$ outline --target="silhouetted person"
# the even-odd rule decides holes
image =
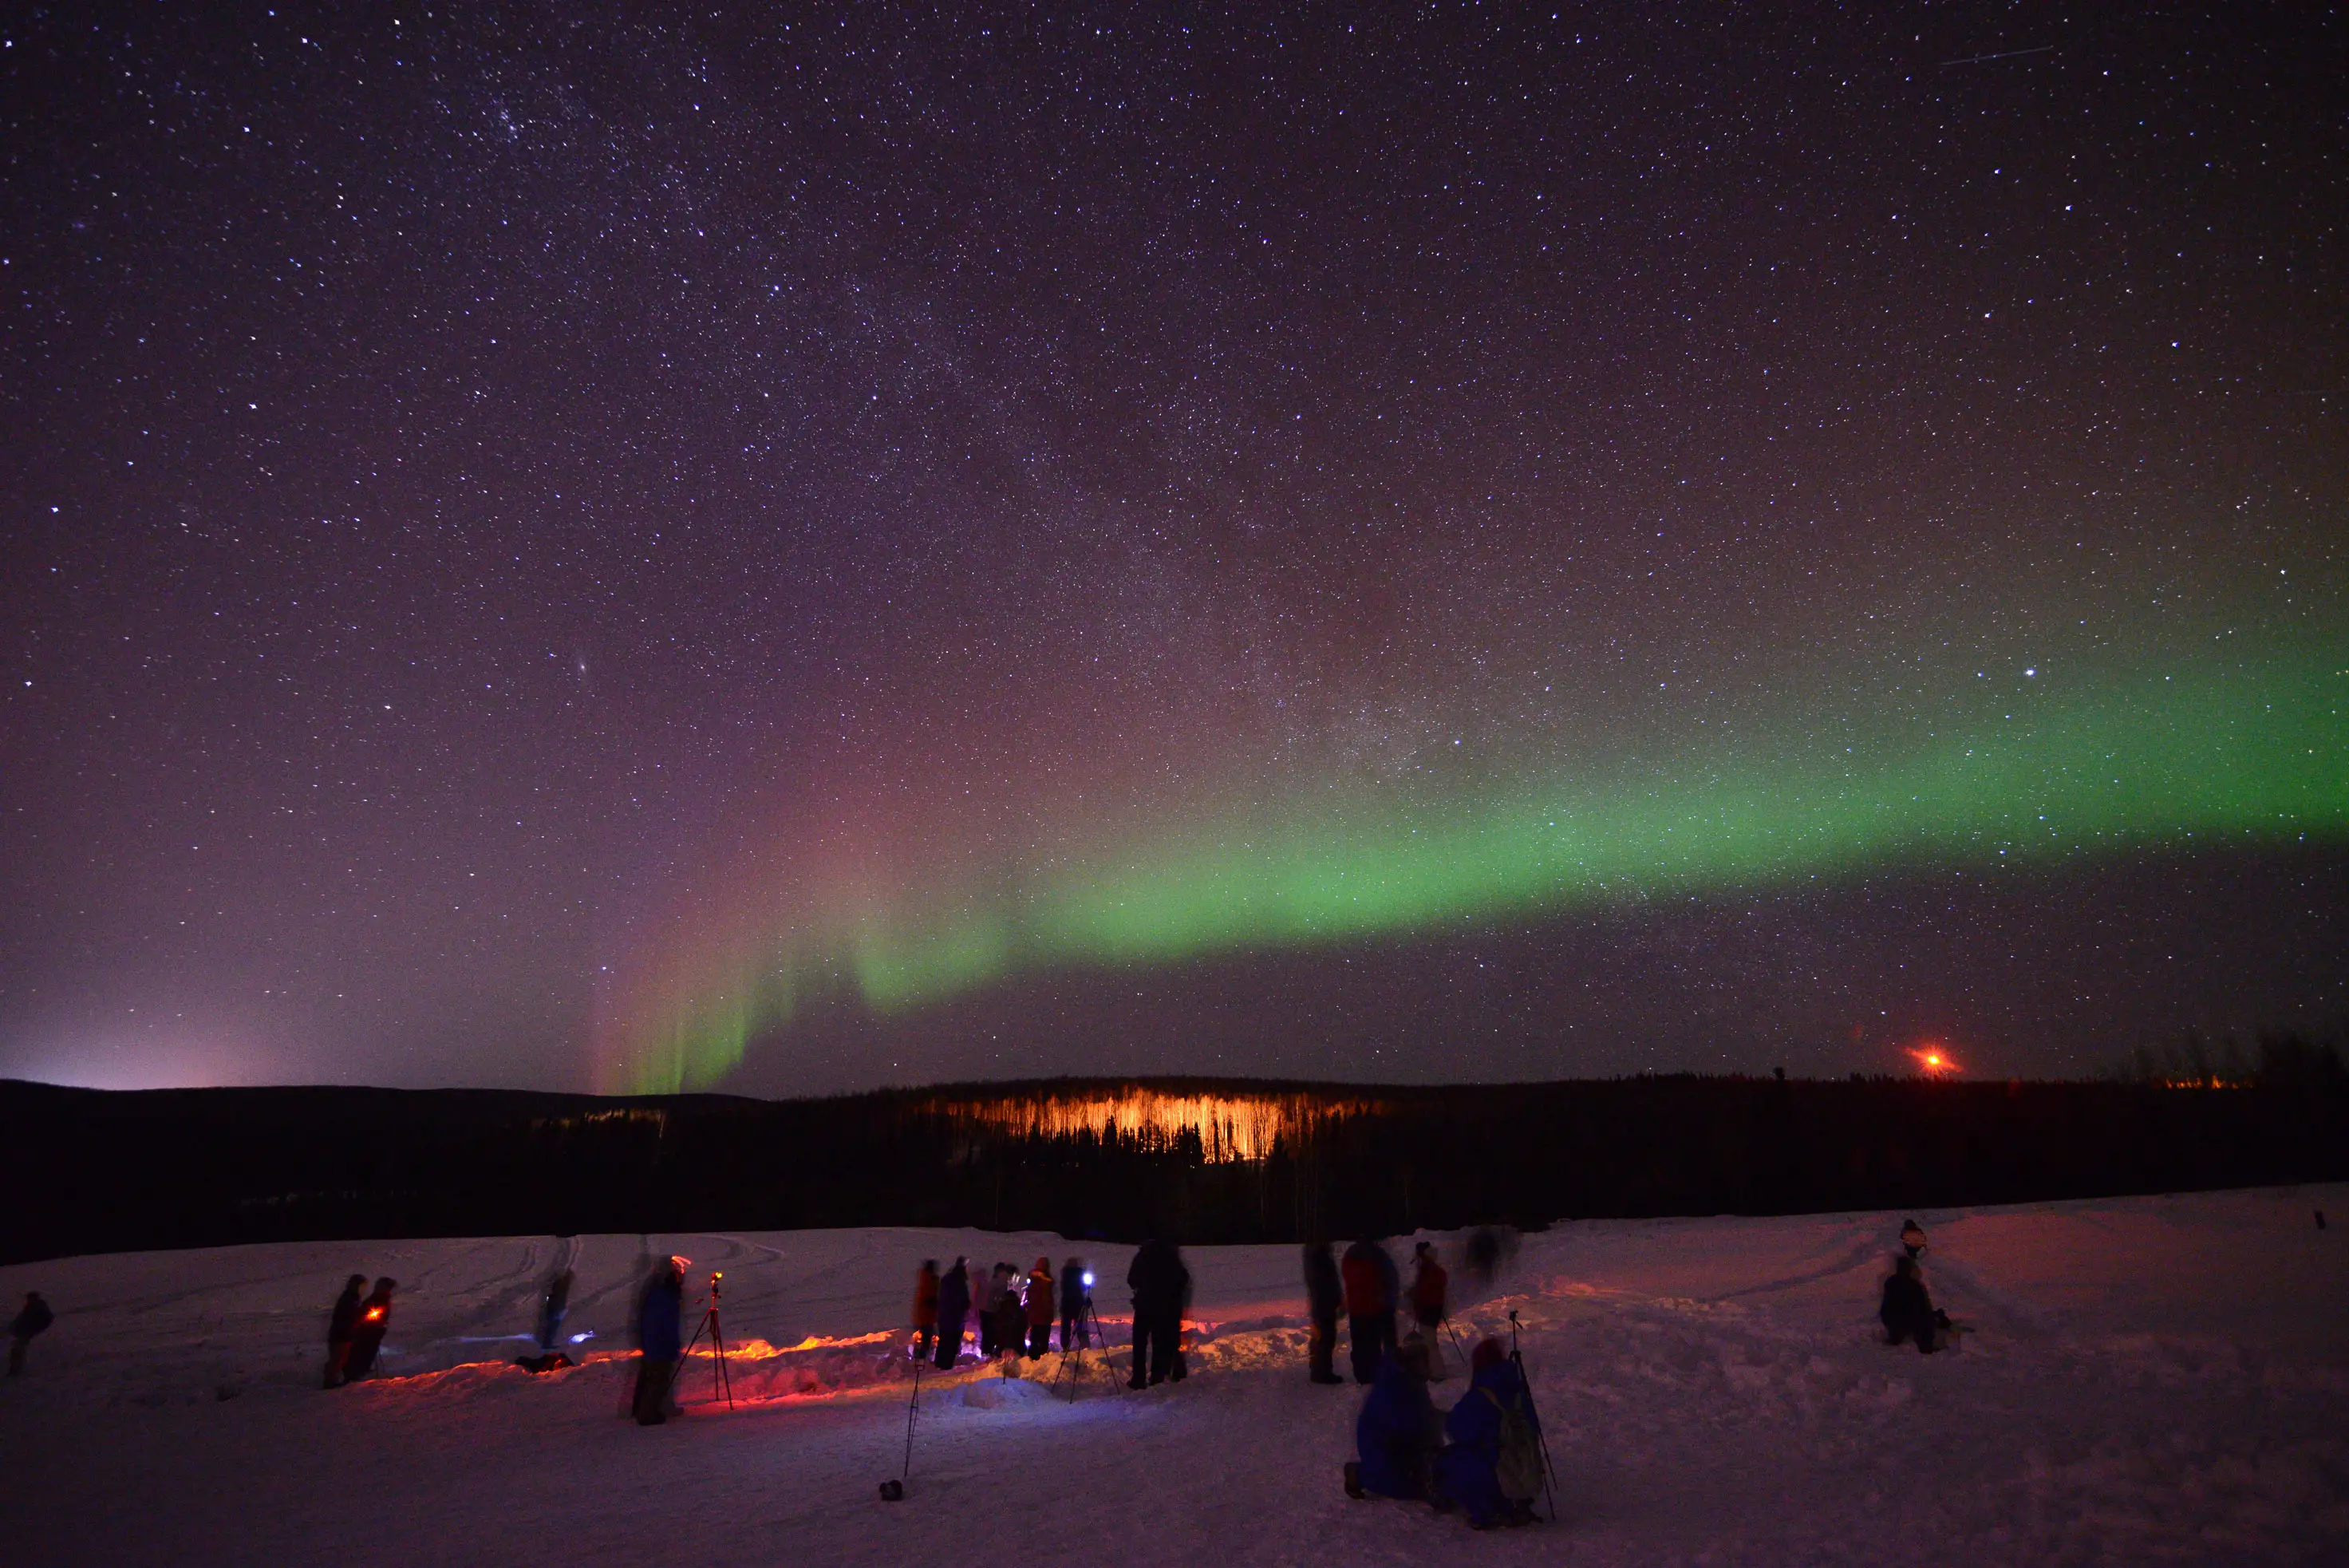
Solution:
[[[683,1272],[689,1261],[672,1257],[657,1266],[647,1284],[638,1308],[636,1328],[639,1354],[636,1380],[631,1401],[631,1413],[640,1426],[660,1425],[666,1422],[669,1393],[677,1375],[682,1353],[681,1329]]]
[[[1358,1459],[1345,1468],[1346,1490],[1350,1497],[1431,1498],[1433,1463],[1440,1435],[1436,1415],[1428,1395],[1429,1350],[1425,1342],[1415,1337],[1382,1361],[1357,1419]]]
[[[940,1289],[940,1278],[935,1259],[925,1259],[917,1271],[912,1313],[914,1338],[911,1355],[916,1359],[926,1358],[932,1354],[936,1334]]]
[[[1308,1242],[1302,1250],[1302,1265],[1311,1333],[1309,1350],[1309,1380],[1317,1384],[1336,1385],[1343,1381],[1333,1370],[1337,1320],[1342,1302],[1342,1287],[1339,1268],[1328,1241]]]
[[[1055,1289],[1047,1257],[1040,1256],[1028,1277],[1023,1299],[1027,1333],[1027,1354],[1032,1357],[1041,1357],[1049,1352],[1055,1306]]]
[[[1408,1293],[1414,1324],[1432,1347],[1436,1344],[1436,1335],[1448,1314],[1448,1272],[1442,1266],[1433,1244],[1423,1241],[1414,1249],[1414,1273]]]
[[[1897,1345],[1913,1339],[1921,1353],[1931,1354],[1945,1344],[1951,1325],[1946,1313],[1932,1308],[1914,1258],[1905,1255],[1895,1260],[1895,1272],[1885,1281],[1879,1315],[1890,1344]]]
[[[958,1256],[939,1283],[936,1319],[938,1336],[934,1365],[942,1370],[951,1368],[958,1356],[967,1316],[972,1305],[966,1259]]]
[[[1379,1241],[1363,1238],[1347,1248],[1341,1267],[1344,1303],[1349,1318],[1350,1351],[1356,1383],[1365,1385],[1371,1383],[1382,1356],[1395,1345],[1396,1272],[1392,1261]]]
[[[542,1301],[537,1329],[537,1338],[542,1353],[554,1352],[567,1313],[568,1299],[574,1279],[574,1271],[566,1269],[558,1273],[550,1282]]]
[[[1464,1510],[1473,1526],[1481,1530],[1497,1522],[1521,1522],[1530,1518],[1530,1502],[1539,1490],[1539,1421],[1517,1368],[1496,1339],[1485,1338],[1473,1351],[1471,1386],[1445,1418],[1444,1430],[1451,1442],[1438,1457],[1437,1475],[1444,1491]]]
[[[1899,1238],[1908,1256],[1911,1261],[1920,1259],[1927,1245],[1927,1237],[1925,1232],[1914,1219],[1905,1220]]]
[[[993,1359],[999,1352],[999,1311],[1009,1264],[999,1262],[989,1272],[978,1288],[974,1304],[979,1355],[984,1359]]]
[[[1026,1314],[1020,1288],[1021,1277],[1014,1265],[1000,1262],[997,1267],[1002,1286],[994,1309],[995,1343],[999,1355],[1015,1361],[1022,1355],[1026,1335]]]
[[[1175,1246],[1155,1236],[1143,1243],[1130,1266],[1128,1279],[1133,1301],[1133,1354],[1129,1386],[1139,1388],[1162,1383],[1174,1372],[1179,1349],[1182,1313],[1191,1279]]]
[[[54,1313],[38,1292],[27,1292],[23,1307],[10,1324],[11,1345],[9,1353],[7,1375],[12,1377],[22,1376],[29,1343],[54,1323]]]
[[[397,1282],[389,1277],[378,1277],[371,1293],[362,1302],[350,1343],[345,1381],[357,1381],[369,1376],[375,1367],[388,1324],[388,1318]]]
[[[331,1310],[327,1334],[327,1349],[322,1386],[329,1390],[345,1383],[353,1336],[357,1328],[367,1287],[367,1276],[356,1273],[348,1276],[346,1286]]]
[[[1060,1324],[1061,1345],[1063,1352],[1089,1347],[1090,1337],[1085,1311],[1089,1292],[1083,1260],[1071,1256],[1065,1260],[1060,1283]]]

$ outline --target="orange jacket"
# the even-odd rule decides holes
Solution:
[[[935,1272],[924,1269],[917,1271],[916,1285],[913,1309],[913,1327],[919,1328],[936,1326],[939,1281]]]

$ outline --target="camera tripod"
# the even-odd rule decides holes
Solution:
[[[1094,1364],[1112,1392],[1122,1391],[1122,1384],[1110,1362],[1108,1346],[1091,1297],[1089,1293],[1083,1298],[1080,1311],[1072,1320],[1081,1339],[1071,1360],[1065,1342],[1062,1346],[1063,1359],[1059,1378],[1068,1379],[1067,1400],[1072,1404],[1085,1376],[1087,1351],[1097,1345],[1101,1353]]]
[[[707,1307],[685,1349],[684,1357],[688,1359],[706,1330],[714,1347],[716,1361],[711,1398],[713,1402],[722,1394],[730,1410],[734,1406],[730,1386],[730,1371],[728,1365],[719,1320],[719,1303],[722,1272],[712,1272]]]

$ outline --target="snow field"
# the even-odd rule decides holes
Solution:
[[[2310,1212],[2349,1213],[2349,1188],[2327,1187],[1925,1213],[1928,1284],[1971,1332],[1956,1353],[1929,1357],[1878,1344],[1872,1313],[1900,1214],[1566,1223],[1532,1236],[1488,1295],[1457,1308],[1464,1344],[1517,1312],[1559,1479],[1564,1523],[1478,1535],[1415,1504],[1348,1501],[1338,1486],[1359,1392],[1309,1386],[1295,1248],[1191,1248],[1197,1326],[1186,1383],[1129,1395],[1095,1373],[1071,1400],[1055,1355],[1008,1380],[991,1366],[925,1373],[907,1500],[884,1505],[874,1489],[902,1462],[911,1373],[899,1331],[917,1261],[1092,1261],[1105,1328],[1122,1354],[1126,1250],[1040,1236],[909,1231],[324,1243],[82,1258],[0,1270],[0,1292],[42,1289],[60,1314],[21,1380],[0,1386],[0,1549],[9,1563],[899,1563],[1000,1557],[1024,1563],[1555,1562],[1584,1563],[2349,1562],[2349,1251]],[[647,1430],[623,1420],[626,1304],[648,1259],[673,1251],[693,1258],[692,1291],[720,1268],[737,1409],[708,1404],[714,1368],[698,1356],[683,1376],[684,1418]],[[382,1380],[330,1393],[316,1386],[325,1310],[348,1272],[401,1280]],[[564,1263],[577,1272],[569,1322],[586,1365],[542,1378],[517,1370],[543,1281]],[[1457,1349],[1447,1340],[1441,1407],[1465,1389]]]

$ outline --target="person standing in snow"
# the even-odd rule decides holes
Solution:
[[[1429,1353],[1424,1342],[1414,1338],[1383,1359],[1357,1420],[1358,1459],[1345,1466],[1345,1489],[1350,1498],[1431,1499],[1433,1464],[1440,1436],[1438,1421],[1428,1393]]]
[[[939,1304],[940,1281],[935,1259],[925,1259],[917,1271],[912,1314],[914,1338],[910,1354],[916,1360],[931,1355],[936,1336]]]
[[[378,1277],[373,1292],[362,1302],[350,1343],[345,1382],[362,1380],[372,1374],[388,1328],[388,1317],[397,1282],[389,1277]]]
[[[991,1269],[980,1286],[974,1303],[979,1354],[983,1359],[993,1359],[1000,1350],[998,1331],[999,1307],[1009,1266],[999,1262]]]
[[[1392,1259],[1379,1241],[1365,1238],[1350,1245],[1344,1255],[1341,1269],[1345,1309],[1349,1317],[1350,1350],[1355,1382],[1366,1386],[1371,1383],[1381,1357],[1395,1346],[1396,1272]]]
[[[30,1341],[54,1324],[54,1313],[39,1293],[27,1291],[23,1307],[10,1324],[11,1345],[8,1358],[7,1376],[13,1377],[22,1375]]]
[[[1179,1349],[1182,1314],[1191,1278],[1177,1249],[1171,1243],[1154,1236],[1142,1244],[1129,1270],[1128,1282],[1133,1296],[1133,1351],[1129,1386],[1136,1389],[1164,1382],[1174,1371]]]
[[[1328,1241],[1309,1241],[1302,1250],[1303,1271],[1311,1330],[1309,1378],[1314,1384],[1335,1385],[1343,1381],[1333,1370],[1337,1319],[1342,1301],[1342,1287],[1339,1268]]]
[[[327,1349],[323,1379],[323,1388],[333,1389],[344,1384],[353,1336],[357,1324],[367,1278],[356,1272],[348,1277],[343,1291],[331,1308],[327,1336]]]
[[[1920,1353],[1930,1354],[1946,1345],[1952,1326],[1946,1313],[1933,1309],[1914,1258],[1905,1255],[1895,1260],[1895,1272],[1884,1282],[1879,1314],[1890,1345],[1899,1345],[1913,1338]]]
[[[681,1325],[683,1275],[689,1260],[673,1256],[657,1267],[639,1303],[636,1326],[639,1352],[636,1379],[631,1400],[631,1413],[641,1427],[663,1424],[667,1421],[669,1395],[682,1355]]]
[[[999,1352],[1016,1364],[1025,1346],[1027,1318],[1020,1288],[1020,1276],[1013,1264],[998,1264],[1002,1287],[996,1307],[995,1338]]]
[[[1408,1294],[1414,1321],[1420,1334],[1433,1345],[1448,1314],[1448,1273],[1441,1264],[1432,1242],[1421,1241],[1414,1248],[1414,1272]]]
[[[1027,1332],[1027,1354],[1032,1357],[1041,1357],[1049,1352],[1055,1306],[1054,1281],[1050,1270],[1048,1257],[1040,1256],[1027,1279],[1024,1300]]]
[[[1071,1256],[1064,1262],[1060,1288],[1061,1345],[1064,1354],[1072,1349],[1089,1347],[1090,1334],[1086,1320],[1086,1306],[1089,1300],[1083,1260]]]
[[[574,1278],[573,1270],[565,1269],[557,1273],[550,1282],[542,1303],[537,1329],[537,1339],[542,1352],[550,1354],[554,1351],[567,1312],[568,1298]]]
[[[966,1259],[958,1255],[939,1284],[936,1311],[937,1340],[935,1364],[941,1371],[951,1368],[959,1355],[966,1318],[972,1305]]]

